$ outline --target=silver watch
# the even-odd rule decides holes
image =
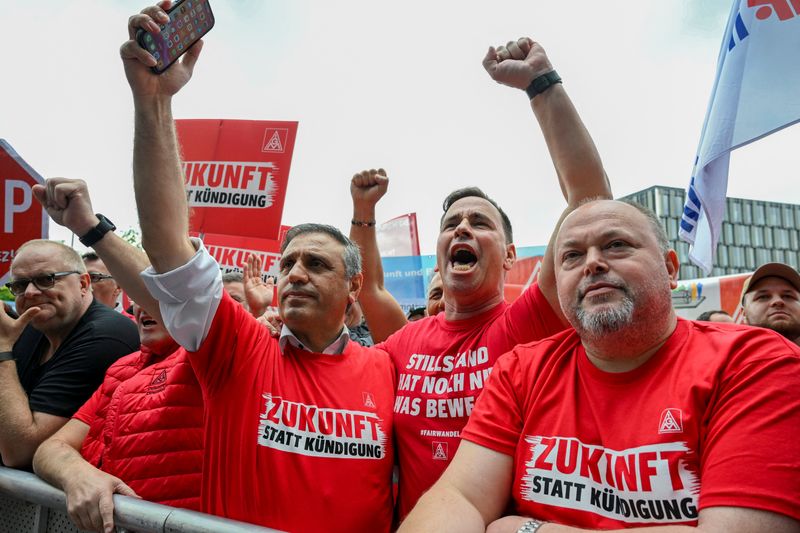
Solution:
[[[521,526],[517,531],[517,533],[536,533],[539,529],[545,522],[540,521],[535,519],[530,519]]]

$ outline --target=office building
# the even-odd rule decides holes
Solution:
[[[761,264],[769,262],[780,262],[788,264],[797,269],[800,263],[798,227],[800,227],[800,205],[735,198],[727,198],[725,217],[717,250],[714,269],[710,275],[715,276],[751,272]],[[644,205],[656,212],[665,227],[672,246],[678,253],[682,279],[688,279],[704,277],[703,272],[688,260],[689,245],[679,239],[678,232],[685,196],[684,189],[660,186],[653,187],[622,197]]]

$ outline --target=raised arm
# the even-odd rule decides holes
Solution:
[[[612,198],[612,192],[598,152],[587,130],[570,99],[562,83],[555,83],[529,101],[541,129],[558,176],[560,186],[568,206],[556,225],[547,248],[538,280],[541,289],[554,311],[561,313],[556,292],[552,250],[555,236],[564,217],[587,198]],[[528,88],[534,80],[554,70],[542,46],[529,38],[523,37],[504,46],[490,48],[483,61],[484,67],[492,78],[499,83],[521,90]]]
[[[174,128],[171,105],[172,98],[189,80],[202,48],[202,41],[198,41],[184,56],[161,75],[154,74],[150,69],[157,61],[135,41],[136,32],[140,28],[153,33],[159,33],[158,22],[164,23],[169,20],[163,9],[169,6],[169,2],[162,2],[158,5],[146,8],[141,13],[130,18],[128,25],[129,39],[119,48],[126,74],[133,94],[135,114],[134,152],[133,169],[135,194],[142,233],[142,243],[155,271],[160,273],[172,270],[186,263],[196,253],[188,237],[188,209],[177,139]]]
[[[352,178],[350,188],[353,205],[353,221],[351,226],[350,237],[361,249],[363,265],[363,284],[359,298],[369,329],[375,342],[379,343],[406,324],[407,320],[403,310],[391,294],[385,289],[382,264],[377,242],[375,222],[375,206],[387,191],[389,179],[383,169],[373,170],[356,173]]]
[[[47,211],[52,220],[58,224],[66,227],[78,236],[84,235],[97,225],[99,221],[94,212],[86,183],[82,180],[59,178],[50,178],[45,185],[34,185],[32,193]],[[92,247],[103,261],[116,281],[134,301],[156,319],[161,320],[157,303],[147,290],[139,274],[150,265],[145,253],[125,241],[113,232],[108,232]]]
[[[512,457],[494,451],[464,439],[460,445],[452,462],[442,476],[420,500],[401,526],[399,533],[427,532],[431,531],[460,533],[465,532],[484,533],[487,525],[498,518],[503,512],[506,506],[512,479]]]

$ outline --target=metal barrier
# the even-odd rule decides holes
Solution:
[[[66,505],[64,493],[41,480],[32,473],[0,467],[0,533],[75,533],[79,531],[66,516]],[[192,511],[170,507],[125,496],[114,495],[114,518],[118,532],[153,533],[224,533],[277,532],[275,530]]]

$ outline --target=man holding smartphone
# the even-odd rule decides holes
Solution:
[[[120,50],[135,104],[134,183],[144,246],[153,267],[142,274],[148,289],[159,302],[163,322],[174,339],[186,349],[206,401],[204,468],[200,507],[206,512],[289,531],[390,531],[392,519],[391,475],[394,462],[392,421],[395,381],[393,366],[386,353],[350,342],[345,322],[346,310],[356,301],[362,282],[360,254],[356,245],[331,226],[303,224],[290,229],[283,244],[278,285],[279,310],[284,324],[279,340],[223,292],[220,268],[199,241],[188,239],[188,209],[171,109],[171,99],[189,80],[202,47],[200,40],[161,76],[151,72],[156,60],[134,40],[139,28],[155,33],[166,20],[167,1],[129,18],[129,39]]]

